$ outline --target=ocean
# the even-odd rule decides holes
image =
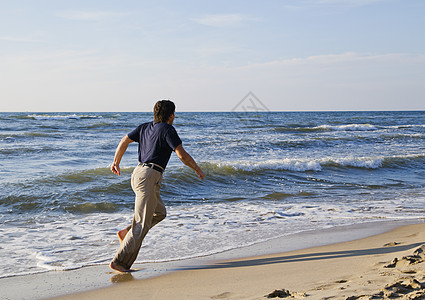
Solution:
[[[425,111],[395,112],[177,112],[174,125],[186,149],[200,165],[207,177],[202,181],[173,154],[164,175],[161,195],[167,207],[168,217],[148,233],[136,262],[160,262],[205,256],[300,232],[361,223],[424,218],[425,209]],[[137,162],[137,145],[131,143],[121,163],[122,176],[113,175],[109,169],[118,143],[122,137],[141,123],[152,120],[152,113],[0,113],[0,278],[56,270],[67,270],[109,263],[118,247],[117,231],[127,226],[132,220],[134,196],[130,186],[130,175]]]

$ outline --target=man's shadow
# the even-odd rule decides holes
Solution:
[[[285,255],[276,257],[262,258],[256,258],[226,262],[221,262],[210,265],[187,267],[180,268],[179,270],[198,270],[215,269],[234,268],[254,266],[269,265],[283,263],[295,262],[310,261],[331,259],[336,258],[355,257],[371,255],[393,253],[408,250],[425,244],[422,242],[407,245],[403,245],[388,247],[373,248],[369,249],[354,250],[327,252],[322,252],[294,255]]]

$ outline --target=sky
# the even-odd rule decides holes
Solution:
[[[171,99],[176,103],[177,111],[229,111],[241,108],[237,105],[247,97],[260,103],[263,108],[272,111],[371,110],[425,110],[425,0],[213,0],[148,1],[132,0],[111,1],[107,0],[0,0],[0,111],[42,112],[47,111],[151,111],[156,100]]]

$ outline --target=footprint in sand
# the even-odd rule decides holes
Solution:
[[[392,242],[384,244],[383,248],[384,247],[390,247],[402,244],[398,242]]]
[[[276,290],[269,294],[264,297],[271,298],[281,298],[292,297],[290,298],[299,297],[307,297],[307,294],[305,293],[296,292],[292,292],[288,290],[284,289],[280,289],[282,290]]]
[[[384,268],[394,268],[397,266],[406,266],[421,263],[425,261],[425,245],[422,245],[413,252],[413,255],[410,255],[402,257],[401,259],[395,258],[393,260],[390,264],[384,266]]]
[[[211,299],[224,299],[228,298],[233,294],[229,292],[225,292],[223,293],[222,293],[218,295],[211,297]]]
[[[393,259],[391,263],[384,266],[384,268],[395,268],[398,262],[398,258],[397,257]]]
[[[425,284],[420,282],[415,279],[414,279],[407,280],[402,280],[398,281],[393,284],[387,285],[381,293],[384,292],[384,295],[388,297],[400,297],[400,296],[409,294],[413,292],[420,292],[424,290]]]

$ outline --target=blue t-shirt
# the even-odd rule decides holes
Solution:
[[[165,169],[172,153],[182,142],[173,126],[162,122],[160,123],[149,122],[142,124],[128,134],[128,137],[132,140],[138,143],[138,159],[140,163],[154,163],[159,165]]]

